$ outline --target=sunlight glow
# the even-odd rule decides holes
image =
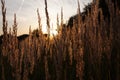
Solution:
[[[52,38],[54,34],[55,37],[58,33],[56,29],[50,29],[50,35]],[[47,29],[46,27],[42,27],[42,30],[43,34],[48,34]]]

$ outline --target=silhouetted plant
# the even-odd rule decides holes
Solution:
[[[47,39],[45,38],[43,32],[42,34],[41,16],[40,18],[39,10],[37,8],[38,25],[38,29],[32,31],[30,25],[29,30],[29,35],[26,35],[25,38],[19,39],[19,36],[17,39],[17,21],[16,14],[14,14],[14,21],[12,31],[10,27],[9,32],[7,32],[6,10],[5,5],[5,1],[1,0],[3,28],[3,37],[2,44],[0,44],[0,80],[63,80],[115,80],[119,80],[120,78],[119,73],[120,65],[119,67],[120,55],[120,49],[119,51],[120,45],[120,29],[119,25],[120,19],[119,1],[108,0],[102,1],[104,0],[96,0],[85,8],[85,12],[81,13],[80,10],[80,5],[78,0],[78,2],[77,15],[74,16],[68,21],[73,22],[68,25],[64,24],[63,15],[63,10],[61,7],[61,23],[59,26],[59,18],[57,14],[57,27],[59,27],[58,32],[59,32],[57,36],[53,35],[53,39]],[[48,29],[48,33],[50,36],[50,25],[49,16],[47,8],[47,0],[45,0],[45,8],[46,20]],[[108,11],[104,11],[104,8],[108,8]],[[104,16],[108,13],[109,14],[108,16]]]

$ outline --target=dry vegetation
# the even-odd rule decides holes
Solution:
[[[111,0],[105,0],[107,4],[110,15],[109,18],[104,18],[103,11],[99,6],[99,1],[101,0],[96,0],[95,2],[91,4],[91,9],[86,9],[87,13],[86,13],[83,21],[80,11],[80,6],[78,1],[78,5],[77,14],[78,12],[77,21],[75,18],[73,21],[73,26],[71,27],[67,27],[66,24],[63,24],[63,12],[61,8],[61,23],[59,26],[59,18],[57,15],[57,27],[60,27],[58,36],[53,37],[53,40],[52,40],[45,38],[41,31],[41,20],[38,8],[37,10],[38,20],[38,26],[39,28],[37,33],[33,34],[31,30],[31,26],[30,25],[29,32],[29,37],[24,40],[20,42],[17,39],[17,25],[16,14],[14,14],[14,23],[11,30],[10,28],[8,33],[7,30],[7,25],[6,14],[5,1],[1,0],[2,10],[3,32],[3,36],[2,43],[0,46],[0,80],[120,80],[120,24],[119,26],[120,20],[120,10],[118,7],[117,0],[115,1],[117,2],[113,4]],[[49,31],[50,26],[49,19],[49,15],[47,9],[47,0],[45,0],[45,11],[47,19],[48,33]],[[36,36],[37,34],[38,32],[38,36]]]

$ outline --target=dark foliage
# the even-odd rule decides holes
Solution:
[[[29,35],[28,34],[24,34],[22,35],[21,35],[17,37],[18,39],[18,41],[22,41],[29,37]]]

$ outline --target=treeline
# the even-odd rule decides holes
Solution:
[[[2,9],[3,33],[2,45],[0,45],[0,80],[120,80],[120,24],[119,26],[120,20],[120,11],[118,1],[112,2],[112,0],[105,0],[106,5],[108,9],[109,16],[104,16],[104,11],[105,10],[101,9],[105,7],[100,7],[101,2],[100,1],[102,0],[95,0],[89,7],[85,9],[86,11],[84,14],[80,13],[80,5],[78,0],[77,16],[72,21],[72,26],[67,25],[63,23],[64,21],[63,16],[63,11],[61,8],[61,24],[59,24],[59,20],[57,15],[57,22],[58,32],[59,32],[57,36],[52,35],[54,36],[53,37],[52,41],[49,37],[50,34],[48,34],[47,38],[42,34],[41,27],[41,19],[38,8],[37,10],[38,20],[38,31],[33,34],[31,30],[31,26],[30,25],[29,32],[29,37],[24,40],[20,42],[18,41],[17,36],[17,21],[16,14],[14,14],[14,23],[12,27],[13,28],[8,30],[8,24],[6,18],[6,14],[5,1],[1,0]],[[48,28],[48,33],[50,27],[49,14],[47,8],[47,1],[45,0],[45,8],[46,20]]]

